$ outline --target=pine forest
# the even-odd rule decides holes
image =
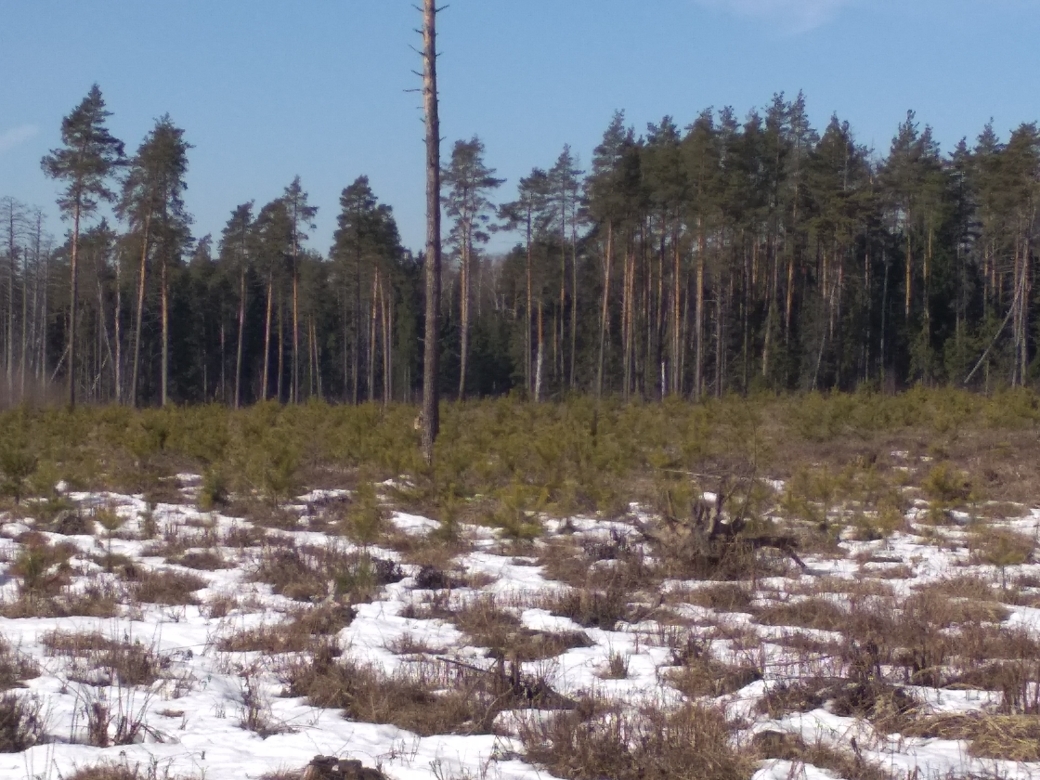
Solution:
[[[494,155],[478,137],[454,142],[441,165],[445,255],[441,286],[439,386],[447,399],[515,393],[539,401],[577,393],[652,400],[670,396],[692,399],[761,390],[897,389],[918,384],[987,388],[1030,384],[1036,377],[1038,295],[1034,289],[1040,189],[1040,130],[1024,123],[1004,138],[990,125],[950,150],[941,150],[930,128],[909,111],[884,154],[865,148],[839,116],[814,129],[801,93],[791,101],[782,94],[742,118],[732,109],[706,110],[684,128],[668,116],[639,132],[618,111],[586,161],[568,146],[515,183],[495,178]],[[9,403],[61,397],[141,406],[209,402],[238,406],[270,399],[292,404],[316,398],[345,403],[414,401],[422,388],[423,252],[402,247],[391,204],[383,203],[362,174],[341,191],[333,246],[315,247],[307,240],[317,210],[298,177],[272,198],[232,205],[220,236],[195,236],[183,200],[191,152],[190,133],[164,115],[135,149],[109,135],[105,101],[97,85],[62,123],[63,145],[42,160],[42,170],[63,188],[57,206],[69,229],[63,241],[43,231],[43,214],[11,197],[3,197],[0,351],[3,395]],[[516,245],[505,254],[487,251],[492,233],[504,231]]]

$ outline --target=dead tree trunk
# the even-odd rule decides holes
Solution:
[[[426,204],[427,208],[425,273],[426,305],[422,421],[422,453],[427,465],[432,464],[434,444],[439,429],[438,406],[439,315],[441,272],[440,197],[440,144],[436,71],[436,9],[435,0],[423,0],[423,97],[426,131]]]

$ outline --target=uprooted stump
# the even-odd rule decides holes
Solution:
[[[721,487],[712,508],[702,497],[694,502],[689,517],[678,518],[669,510],[655,525],[637,521],[636,526],[641,535],[659,551],[663,560],[672,561],[681,566],[686,574],[699,578],[739,579],[755,568],[757,551],[767,548],[778,550],[793,561],[804,571],[807,567],[797,554],[798,542],[793,535],[754,533],[750,530],[747,518],[740,512],[727,518],[724,512],[726,491]]]
[[[302,780],[387,780],[384,774],[376,769],[363,766],[361,761],[352,759],[342,759],[332,756],[323,756],[319,755],[314,758],[303,773]]]

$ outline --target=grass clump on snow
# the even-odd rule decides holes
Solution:
[[[556,776],[570,780],[596,780],[607,777],[617,780],[745,780],[753,774],[755,763],[751,757],[731,744],[728,724],[718,711],[688,704],[670,713],[650,707],[617,709],[586,700],[575,710],[526,721],[519,731],[527,759]]]

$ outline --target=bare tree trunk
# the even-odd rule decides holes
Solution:
[[[601,309],[599,341],[599,350],[597,380],[597,398],[601,397],[603,384],[605,352],[605,343],[608,331],[609,317],[609,298],[613,248],[613,222],[608,220],[607,229],[606,249],[603,264],[604,282]]]
[[[121,283],[121,266],[120,257],[117,251],[115,262],[115,291],[116,295],[114,319],[115,361],[115,399],[117,404],[121,404],[123,399],[122,392],[123,377],[122,372],[122,331],[121,320],[122,306]]]
[[[528,392],[533,391],[532,360],[532,329],[533,325],[532,274],[533,257],[532,240],[532,211],[529,205],[527,215],[526,277],[526,322],[525,345],[525,372],[526,388]]]
[[[47,360],[48,350],[48,331],[49,270],[49,254],[44,256],[42,279],[42,292],[41,321],[40,328],[41,332],[40,345],[39,378],[41,391],[46,395],[49,385]]]
[[[534,398],[536,403],[541,400],[541,390],[542,370],[544,354],[543,304],[540,298],[537,307],[537,355],[535,369],[535,373]]]
[[[576,337],[578,317],[577,229],[577,203],[572,198],[571,243],[572,296],[571,305],[571,333],[569,379],[570,390],[575,390]]]
[[[703,391],[704,327],[704,283],[707,247],[706,243],[706,233],[703,223],[699,217],[698,222],[698,247],[696,268],[694,329],[695,349],[694,380],[693,396],[694,400],[699,400]]]
[[[632,386],[633,362],[634,321],[634,286],[635,258],[631,243],[633,238],[629,235],[626,247],[623,295],[623,397],[627,400],[631,392]]]
[[[77,304],[78,300],[78,251],[81,205],[78,201],[74,204],[73,217],[73,229],[70,268],[70,304],[69,327],[69,341],[68,394],[69,408],[74,410],[76,398],[75,376]]]
[[[267,285],[267,293],[265,323],[264,350],[264,358],[262,374],[261,400],[265,401],[268,399],[269,385],[270,349],[272,318],[273,280],[273,272],[269,274]]]
[[[464,399],[468,359],[469,341],[469,330],[470,272],[470,265],[472,249],[468,226],[464,226],[462,239],[460,279],[460,372],[458,390],[458,398],[459,402]]]
[[[384,393],[384,406],[389,405],[393,399],[393,344],[392,331],[393,301],[389,290],[381,289],[381,295],[383,318],[383,334],[384,382],[383,387]]]
[[[367,374],[367,400],[371,403],[375,398],[375,375],[377,335],[376,324],[377,320],[378,290],[380,273],[377,267],[373,275],[369,317],[369,340]]]
[[[168,266],[166,257],[164,252],[160,267],[161,273],[161,323],[162,339],[161,358],[162,362],[161,371],[161,406],[165,407],[168,402],[169,356],[169,315]]]
[[[299,283],[298,258],[298,246],[294,228],[293,248],[292,305],[292,375],[290,393],[290,401],[294,404],[299,403],[299,297],[298,293]]]
[[[15,240],[15,228],[16,210],[12,201],[9,213],[8,240],[9,277],[7,301],[7,339],[6,362],[7,400],[9,404],[13,402],[14,390],[14,350],[15,346],[14,323],[14,291],[17,275],[17,256]]]
[[[240,270],[240,289],[238,317],[238,332],[236,350],[235,388],[234,409],[240,408],[241,402],[241,390],[245,312],[246,304],[246,270],[244,266]]]
[[[912,272],[913,264],[912,247],[910,225],[910,210],[908,206],[906,214],[906,247],[905,270],[905,320],[909,322],[911,312],[913,279]]]
[[[151,216],[146,214],[142,232],[142,240],[141,259],[139,273],[134,345],[134,351],[131,394],[133,405],[137,406],[139,402],[138,392],[139,382],[139,371],[145,287],[149,235]]]
[[[284,390],[285,368],[284,364],[285,352],[284,325],[284,292],[280,292],[279,296],[277,312],[277,341],[278,345],[277,358],[276,398],[279,404],[283,403],[284,397]]]
[[[433,463],[434,445],[439,429],[438,388],[440,280],[441,272],[440,196],[440,140],[436,67],[436,0],[423,0],[423,91],[426,132],[426,256],[425,260],[426,304],[422,420],[422,452],[427,466]]]
[[[681,332],[681,266],[680,233],[677,225],[673,232],[673,266],[672,323],[672,350],[671,393],[678,396],[681,391],[681,353],[682,349]]]

